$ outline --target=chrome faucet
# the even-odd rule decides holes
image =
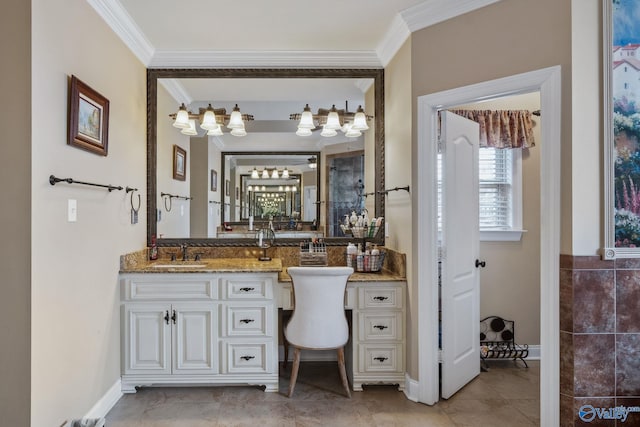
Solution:
[[[188,251],[188,245],[186,244],[181,244],[182,256],[182,261],[187,261],[188,259],[188,254],[187,249]]]

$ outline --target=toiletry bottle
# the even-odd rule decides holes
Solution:
[[[149,255],[150,260],[157,260],[158,258],[158,250],[156,240],[156,236],[152,234],[150,252],[150,257]]]
[[[353,263],[357,254],[357,248],[353,243],[349,242],[347,248],[347,266],[349,267],[353,267]]]

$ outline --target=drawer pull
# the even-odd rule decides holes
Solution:
[[[381,363],[382,363],[388,359],[387,357],[375,357],[374,360],[376,360],[380,362]]]
[[[241,318],[240,323],[242,323],[246,324],[254,322],[254,319],[242,319]]]
[[[386,297],[387,296],[376,296],[372,298],[375,300],[380,301],[384,301],[390,298]]]
[[[255,290],[255,288],[253,287],[243,287],[239,289],[240,291],[245,292],[249,292]]]
[[[255,356],[241,356],[240,358],[246,361],[248,361],[255,358]]]
[[[381,330],[381,331],[388,328],[388,326],[384,325],[375,325],[372,327],[380,330]]]

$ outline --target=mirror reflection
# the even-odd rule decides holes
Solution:
[[[339,225],[346,214],[367,210],[370,216],[384,215],[383,197],[376,193],[384,187],[382,136],[380,131],[383,118],[381,95],[383,70],[149,70],[148,74],[148,169],[148,241],[155,234],[160,244],[182,241],[206,245],[230,244],[230,239],[252,239],[251,230],[271,225],[279,233],[277,240],[300,237],[290,232],[307,232],[314,236],[330,238],[346,238]],[[183,152],[178,164],[174,152]],[[176,166],[185,170],[176,174]]]

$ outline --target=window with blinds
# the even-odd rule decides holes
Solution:
[[[513,172],[512,167],[513,163],[512,154],[513,150],[507,149],[486,148],[479,148],[479,223],[480,229],[509,229],[513,227],[512,219],[513,215],[512,196]]]

